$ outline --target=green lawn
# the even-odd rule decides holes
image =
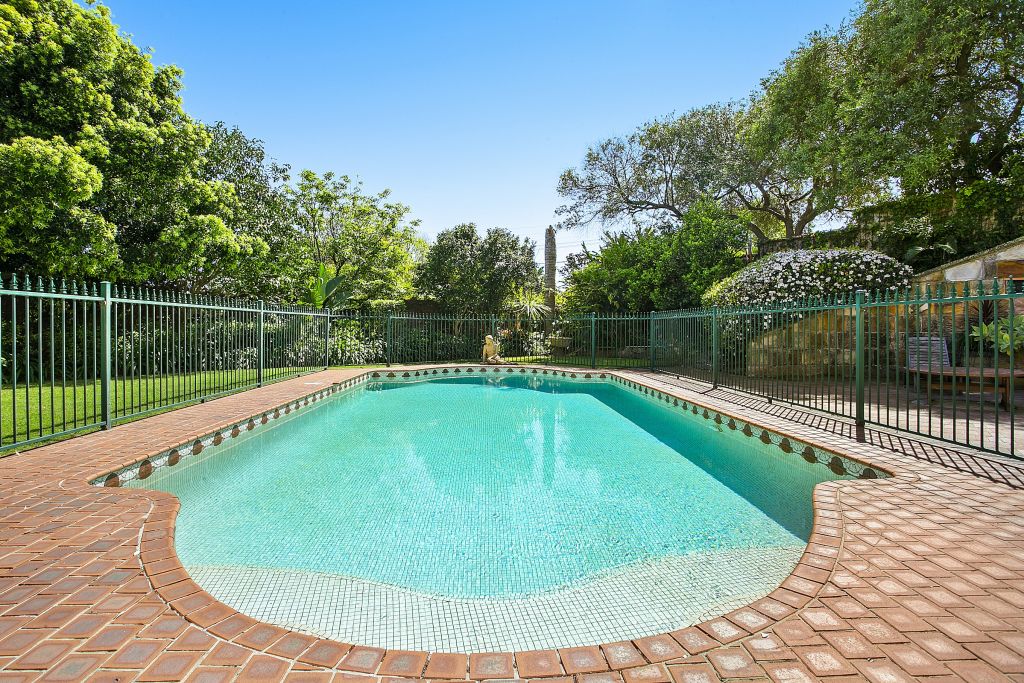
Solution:
[[[77,429],[94,428],[101,418],[101,399],[100,381],[52,386],[48,382],[43,384],[19,385],[16,391],[10,386],[0,388],[0,449],[8,451],[18,443],[41,439],[47,442],[56,440],[50,436]],[[198,402],[211,396],[240,390],[254,386],[256,381],[256,370],[210,371],[185,374],[119,379],[112,382],[112,408],[115,421],[123,422],[190,403]],[[303,370],[296,368],[266,370],[264,380],[268,383],[298,374]]]

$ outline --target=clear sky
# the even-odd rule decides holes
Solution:
[[[555,189],[560,171],[581,161],[587,146],[609,136],[626,133],[647,119],[707,103],[744,97],[811,31],[841,22],[855,6],[854,0],[623,0],[428,2],[309,0],[104,0],[115,20],[140,46],[152,48],[156,64],[174,63],[185,70],[184,106],[191,115],[208,122],[223,120],[264,141],[271,156],[297,169],[332,170],[361,178],[369,191],[391,188],[394,199],[410,206],[427,237],[460,222],[475,222],[482,227],[502,226],[543,243],[543,232],[561,201]],[[588,234],[559,233],[559,261],[585,238],[596,244],[596,230]]]

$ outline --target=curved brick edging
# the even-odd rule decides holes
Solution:
[[[748,605],[688,627],[648,637],[589,646],[512,653],[440,654],[442,660],[469,659],[469,678],[544,678],[578,673],[597,674],[668,661],[709,651],[768,628],[805,606],[818,595],[835,568],[841,546],[843,522],[839,504],[839,489],[851,480],[825,481],[814,488],[812,533],[797,566],[775,591]],[[214,598],[191,579],[174,550],[174,523],[180,506],[176,496],[150,490],[155,504],[143,527],[139,551],[143,568],[157,594],[184,618],[216,636],[241,647],[261,652],[276,638],[282,639],[273,654],[296,657],[303,663],[356,673],[429,678],[437,677],[426,671],[427,663],[440,655],[428,652],[404,651],[388,660],[389,651],[310,636],[251,618]],[[713,413],[762,428],[764,434],[777,432],[750,419],[686,399],[694,413],[721,423]],[[871,485],[903,478],[896,467],[850,458],[889,475],[886,479],[859,480]],[[354,383],[367,378],[398,377],[394,372],[369,371],[349,381]],[[626,384],[642,385],[611,372],[601,372]],[[656,391],[659,399],[672,395],[644,384],[653,396]],[[558,369],[552,373],[576,379],[576,372]],[[525,370],[540,370],[547,376],[548,368],[526,366]],[[834,447],[810,444],[825,451],[835,452]],[[146,460],[144,456],[121,465],[129,465]],[[588,379],[599,373],[579,372]],[[477,372],[495,371],[499,368],[480,368]],[[89,480],[102,478],[103,471]]]
[[[767,597],[717,619],[651,639],[553,651],[461,655],[388,652],[326,641],[253,620],[206,597],[184,573],[172,549],[177,500],[162,492],[103,488],[83,484],[98,468],[115,469],[125,451],[156,453],[225,425],[302,395],[309,379],[351,380],[355,371],[331,371],[254,390],[0,459],[0,680],[147,681],[172,680],[330,680],[367,683],[394,676],[444,679],[575,676],[577,683],[678,683],[770,677],[774,680],[1005,680],[1024,674],[1024,494],[1005,485],[885,451],[760,412],[755,419],[773,431],[894,471],[892,479],[825,482],[814,491],[814,534],[794,574]],[[739,412],[738,406],[676,387],[667,390],[724,414]],[[618,375],[665,390],[665,381],[626,370]],[[756,412],[744,409],[744,423]]]

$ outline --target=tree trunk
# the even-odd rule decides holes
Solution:
[[[545,289],[544,293],[545,303],[549,309],[545,317],[544,327],[546,335],[551,335],[552,320],[555,311],[557,279],[556,274],[557,254],[556,250],[555,231],[553,227],[549,226],[546,231],[545,240],[544,283]]]

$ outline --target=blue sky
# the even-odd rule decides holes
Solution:
[[[265,141],[269,154],[297,169],[333,170],[363,179],[367,191],[391,188],[395,199],[409,205],[427,237],[460,222],[475,222],[482,227],[500,226],[541,241],[560,201],[555,188],[560,171],[579,162],[588,146],[608,136],[625,133],[650,118],[715,101],[743,98],[811,31],[843,21],[854,7],[853,0],[765,0],[688,2],[663,0],[508,2],[355,2],[299,0],[104,0],[116,21],[140,46],[153,48],[156,64],[175,63],[185,70],[184,104],[191,115],[208,122],[224,120]],[[596,231],[558,234],[560,259],[584,239],[596,243]]]

